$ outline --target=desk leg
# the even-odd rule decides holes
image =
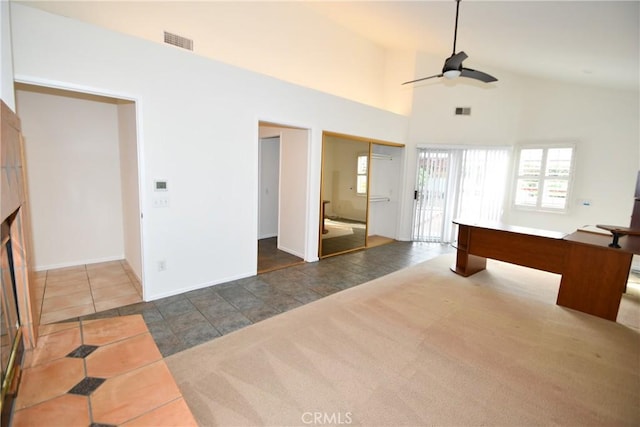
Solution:
[[[569,249],[557,299],[557,304],[610,320],[616,321],[621,298],[627,282],[633,254],[611,249],[579,244],[572,244]]]
[[[463,225],[459,225],[458,232],[458,243],[456,259],[456,264],[450,268],[452,271],[462,276],[467,277],[485,269],[486,269],[486,258],[474,255],[468,253],[469,243],[471,236],[471,229],[467,226]]]
[[[486,258],[468,254],[466,251],[462,251],[459,249],[457,253],[456,260],[456,265],[451,266],[451,270],[456,273],[465,277],[470,276],[478,272],[486,269]]]

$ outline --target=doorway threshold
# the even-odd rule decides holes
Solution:
[[[370,248],[380,246],[391,243],[395,242],[395,240],[391,238],[386,237],[382,236],[372,235],[367,237],[367,246],[365,247]]]
[[[305,263],[303,259],[288,253],[277,248],[277,237],[272,237],[258,240],[258,264],[257,273],[261,274]]]

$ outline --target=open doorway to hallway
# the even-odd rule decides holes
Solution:
[[[309,130],[271,123],[259,122],[259,131],[258,236],[258,253],[257,268],[258,274],[283,268],[304,262],[307,245],[307,211]]]
[[[27,183],[33,233],[33,261],[37,276],[37,285],[43,288],[41,323],[50,323],[142,301],[142,264],[136,104],[131,100],[21,83],[15,85],[17,111],[22,123],[25,150]]]

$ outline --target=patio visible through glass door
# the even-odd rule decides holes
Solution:
[[[455,239],[455,228],[451,222],[455,219],[463,219],[499,221],[502,216],[509,156],[509,150],[505,148],[430,148],[418,148],[417,173],[412,240],[417,241],[449,243]]]

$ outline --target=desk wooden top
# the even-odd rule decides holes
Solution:
[[[481,221],[476,221],[454,220],[453,223],[455,224],[498,231],[503,231],[513,233],[556,239],[565,239],[566,233],[518,226],[504,224],[499,222]]]
[[[610,235],[579,230],[566,236],[565,240],[573,242],[604,247],[614,251],[626,252],[640,255],[640,237],[634,236],[626,236],[620,237],[618,242],[621,248],[612,248],[608,246],[612,241],[612,236]]]
[[[611,248],[608,246],[612,240],[612,236],[604,233],[579,230],[573,233],[568,234],[560,232],[509,225],[497,222],[481,221],[454,220],[453,223],[465,226],[526,235],[535,236],[568,241],[578,243],[598,246],[612,250],[617,251],[627,252],[640,255],[640,236],[635,232],[619,238],[619,243],[622,248]],[[617,229],[625,229],[620,227],[614,227]]]
[[[606,230],[612,233],[616,233],[622,236],[628,235],[633,236],[640,236],[640,229],[620,226],[606,225],[602,225],[598,224],[596,227],[601,229]]]

